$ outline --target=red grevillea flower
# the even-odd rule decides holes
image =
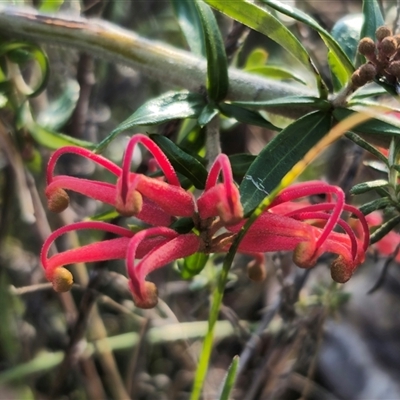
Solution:
[[[153,283],[146,280],[146,276],[153,271],[175,260],[199,252],[207,253],[226,252],[245,222],[239,191],[233,180],[230,162],[226,155],[219,155],[210,169],[204,191],[197,200],[180,186],[176,173],[162,151],[144,135],[136,135],[130,141],[124,156],[122,169],[101,156],[79,148],[69,147],[58,150],[50,160],[48,170],[48,185],[46,192],[51,210],[58,211],[68,206],[68,196],[64,190],[72,190],[112,205],[123,215],[133,215],[155,226],[136,233],[104,222],[79,222],[56,230],[46,241],[42,250],[41,258],[47,277],[58,291],[68,290],[72,284],[72,275],[62,266],[76,262],[88,262],[115,259],[125,259],[131,289],[135,303],[138,307],[147,308],[154,307],[157,302],[157,289]],[[338,255],[331,266],[332,278],[339,282],[347,281],[364,258],[369,241],[369,231],[364,216],[354,207],[344,204],[344,194],[340,188],[318,181],[295,184],[282,191],[264,213],[253,224],[240,244],[239,252],[255,255],[254,265],[262,264],[263,252],[293,250],[295,263],[306,269],[314,266],[321,254],[328,252]],[[103,166],[117,177],[116,183],[112,184],[63,176],[53,176],[55,162],[65,152],[72,152],[88,158]],[[55,239],[66,232],[81,229],[97,229],[116,234],[116,238],[66,251],[48,258],[48,250]],[[165,181],[130,172],[130,165],[133,148],[138,143],[142,143],[150,150],[165,175]],[[178,217],[192,217],[195,229],[185,234],[180,234],[167,226]],[[344,210],[359,218],[358,235],[340,216]],[[326,194],[326,201],[312,205],[305,201],[296,201],[315,194]],[[342,232],[333,231],[337,226]]]
[[[65,190],[71,190],[111,205],[115,207],[120,214],[126,216],[136,216],[140,219],[152,225],[169,225],[172,221],[172,216],[178,216],[187,217],[193,215],[195,208],[193,195],[181,188],[178,178],[171,164],[158,146],[145,135],[137,134],[130,140],[126,149],[123,161],[123,169],[116,165],[102,156],[82,148],[71,146],[62,147],[54,153],[49,161],[47,172],[47,181],[46,196],[48,200],[48,206],[51,211],[61,212],[69,205],[69,198]],[[76,154],[91,160],[100,165],[117,177],[116,183],[112,184],[99,181],[83,179],[64,175],[54,176],[54,169],[59,157],[67,153]],[[151,178],[144,175],[130,172],[131,160],[134,148],[139,142],[151,152],[165,176],[166,182],[156,178]]]

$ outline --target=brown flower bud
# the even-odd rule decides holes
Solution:
[[[358,52],[366,57],[374,54],[376,49],[376,46],[374,42],[371,38],[366,37],[366,38],[361,39],[358,46]]]
[[[378,46],[379,55],[385,58],[385,57],[389,58],[390,57],[396,52],[397,48],[397,41],[392,37],[385,37]]]
[[[340,283],[344,283],[348,281],[351,277],[354,269],[349,265],[348,264],[342,256],[339,256],[332,262],[331,267],[331,276],[334,281]]]
[[[316,260],[314,255],[316,250],[314,245],[309,242],[300,242],[294,250],[293,255],[293,262],[301,268],[305,268],[307,269],[315,266]]]
[[[360,75],[360,71],[358,70],[356,70],[351,76],[351,81],[352,85],[356,88],[358,88],[364,85],[366,83],[361,79]]]
[[[387,69],[387,72],[391,75],[395,76],[396,78],[400,79],[400,61],[394,61],[392,62],[391,62]]]
[[[397,35],[393,36],[393,38],[396,42],[397,43],[397,47],[400,47],[400,35]]]
[[[378,41],[382,41],[385,38],[392,35],[392,30],[384,26],[380,26],[376,31],[375,34]]]
[[[119,194],[116,201],[116,208],[117,212],[123,216],[129,217],[130,216],[134,216],[138,214],[142,210],[143,204],[143,200],[142,196],[139,192],[135,190],[129,191],[125,202],[124,202]]]
[[[46,195],[48,202],[48,209],[53,212],[58,213],[59,213],[65,210],[69,205],[69,197],[67,193],[64,189],[60,188],[56,188],[56,189],[50,191],[46,190]]]
[[[365,64],[363,64],[360,68],[353,73],[351,77],[351,81],[354,87],[358,88],[364,85],[368,82],[372,80],[373,80],[376,75],[377,72],[375,66],[369,63]]]
[[[264,280],[266,277],[266,270],[265,265],[258,260],[255,259],[248,263],[247,268],[247,272],[249,279],[250,279],[256,282],[260,282]]]
[[[69,291],[71,288],[73,284],[73,277],[70,271],[63,267],[57,267],[53,272],[52,279],[51,279],[53,287],[56,292],[60,292],[60,293]]]
[[[132,291],[132,294],[135,305],[139,308],[146,309],[154,308],[157,305],[158,301],[158,291],[156,286],[153,282],[145,281],[145,296],[141,297],[140,297]]]
[[[372,64],[370,63],[366,63],[368,64],[363,64],[359,69],[360,77],[365,80],[365,83],[374,79],[377,73],[376,67]]]

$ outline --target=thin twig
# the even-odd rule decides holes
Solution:
[[[387,275],[390,264],[393,262],[399,253],[400,249],[400,244],[398,244],[396,248],[392,254],[386,259],[383,267],[379,277],[378,279],[371,289],[368,290],[367,294],[371,294],[378,290],[383,284]]]
[[[135,386],[135,380],[134,378],[137,371],[137,366],[140,354],[142,349],[143,349],[143,345],[146,339],[146,334],[149,328],[150,324],[150,319],[146,318],[143,322],[139,332],[139,339],[136,347],[134,347],[127,369],[126,373],[125,382],[126,389],[128,393],[133,395]]]
[[[95,292],[91,289],[96,287],[100,280],[101,276],[100,272],[96,274],[90,280],[86,267],[84,263],[76,263],[73,269],[75,280],[83,286],[88,286],[85,299],[81,299],[85,307],[80,313],[80,316],[75,327],[76,331],[76,335],[71,338],[71,352],[73,346],[76,350],[76,345],[83,336],[85,329],[81,329],[87,327],[89,336],[99,339],[107,338],[107,332],[96,304],[94,304],[95,300]],[[100,341],[103,347],[100,353],[99,359],[104,372],[104,376],[108,387],[114,398],[126,400],[130,398],[125,388],[114,357],[111,348],[108,346],[106,341]],[[65,235],[69,242],[68,248],[76,248],[80,246],[78,236],[76,232],[72,231]],[[62,217],[64,224],[72,223],[71,213],[65,211],[59,215]],[[89,310],[90,312],[91,323],[87,325],[86,323],[89,317]],[[66,352],[66,357],[70,356]],[[71,361],[71,358],[65,362]]]
[[[248,363],[257,349],[258,345],[261,341],[260,337],[267,328],[284,303],[287,303],[287,299],[285,297],[283,289],[278,298],[275,302],[265,313],[257,329],[248,342],[240,355],[240,359],[238,368],[237,373],[238,378],[244,371]],[[297,301],[301,288],[303,287],[308,277],[310,270],[306,270],[301,274],[296,276],[295,281],[293,285],[294,292],[291,301]]]

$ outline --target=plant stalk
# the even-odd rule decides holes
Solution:
[[[143,38],[133,32],[121,28],[114,24],[98,19],[87,19],[60,13],[55,16],[41,14],[32,9],[0,6],[0,34],[13,39],[19,38],[73,48],[93,55],[97,57],[126,65],[142,72],[157,81],[169,84],[173,87],[179,87],[194,91],[198,91],[205,86],[207,73],[206,60],[181,49],[176,48],[164,43],[153,41]],[[270,100],[290,96],[318,96],[317,90],[295,83],[286,83],[278,80],[274,80],[244,72],[234,68],[229,68],[229,85],[228,100],[254,101]],[[285,106],[274,108],[273,112],[290,118],[296,118],[315,109],[311,106],[294,104],[290,107]]]

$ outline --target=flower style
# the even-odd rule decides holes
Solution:
[[[69,201],[66,190],[74,191],[111,205],[122,215],[133,216],[153,226],[135,233],[128,229],[103,222],[79,222],[63,227],[52,233],[43,245],[41,259],[47,278],[58,292],[69,290],[73,282],[72,275],[64,266],[76,262],[89,262],[125,258],[130,287],[135,304],[142,308],[153,308],[158,302],[156,286],[145,279],[151,272],[175,260],[200,252],[207,253],[226,252],[245,223],[239,192],[234,182],[228,157],[221,153],[210,168],[204,191],[196,200],[192,194],[181,187],[174,169],[159,147],[145,135],[137,134],[130,141],[125,152],[121,168],[103,157],[81,148],[68,146],[60,149],[53,154],[48,164],[46,193],[50,210],[58,212],[67,207]],[[340,188],[318,181],[296,184],[283,190],[250,228],[239,246],[239,252],[253,255],[255,259],[251,266],[263,264],[263,252],[278,251],[294,251],[293,261],[300,267],[310,268],[315,265],[319,256],[328,251],[337,255],[331,266],[332,279],[345,283],[351,276],[358,265],[362,263],[369,243],[368,225],[360,211],[344,202],[344,194]],[[116,184],[64,176],[54,176],[55,165],[59,157],[66,153],[74,153],[94,161],[116,176]],[[49,248],[56,238],[67,232],[82,229],[96,229],[115,234],[116,238],[87,245],[48,257]],[[164,175],[164,179],[150,177],[129,171],[134,147],[139,143],[143,144],[153,155]],[[189,232],[181,235],[170,226],[180,217],[192,217],[194,228]],[[357,229],[353,229],[340,215],[345,211],[358,218]],[[316,194],[326,194],[326,202],[311,204],[305,200],[297,201]],[[343,232],[333,231],[338,226]]]

